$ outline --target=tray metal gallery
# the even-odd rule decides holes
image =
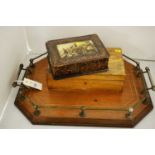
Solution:
[[[77,91],[63,92],[55,91],[48,89],[47,82],[47,68],[48,64],[47,57],[35,63],[34,64],[34,60],[38,59],[40,56],[30,60],[30,65],[25,69],[21,63],[18,74],[17,81],[22,70],[26,71],[25,72],[24,77],[41,82],[43,85],[43,90],[39,91],[34,89],[25,87],[23,84],[18,85],[18,82],[14,82],[13,85],[14,87],[19,86],[19,90],[17,96],[15,100],[15,104],[20,110],[33,124],[58,125],[71,125],[94,126],[104,126],[127,127],[131,127],[135,126],[138,122],[150,112],[153,108],[152,102],[149,93],[149,89],[150,89],[155,90],[155,87],[152,81],[149,68],[147,66],[143,72],[138,62],[124,55],[125,62],[126,76],[124,87],[122,92],[114,93],[98,91]],[[150,80],[151,86],[150,88],[147,87],[144,77],[143,73],[147,73]]]

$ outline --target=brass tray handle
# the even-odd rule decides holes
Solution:
[[[130,60],[136,64],[136,70],[138,71],[137,74],[138,75],[141,73],[147,73],[147,75],[148,75],[151,86],[152,87],[148,88],[146,89],[148,90],[152,89],[152,91],[155,91],[155,85],[151,74],[150,71],[149,67],[145,67],[145,71],[143,72],[140,67],[140,63],[135,60],[124,54],[123,55],[124,57]]]
[[[155,91],[155,85],[150,71],[149,67],[145,67],[145,72],[142,73],[147,73],[151,86],[150,88],[146,88],[149,90],[152,89],[152,91]]]
[[[31,68],[34,68],[35,67],[34,62],[34,60],[36,60],[41,57],[48,54],[46,51],[45,53],[43,53],[36,57],[30,59],[29,62],[29,64],[25,69],[23,64],[18,65],[20,66],[19,67],[16,80],[12,83],[12,87],[20,86],[23,84],[18,84],[19,77],[23,69],[25,72],[25,73],[23,77],[24,80],[25,75],[27,72],[31,74]]]

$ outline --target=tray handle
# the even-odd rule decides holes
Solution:
[[[29,68],[24,68],[24,65],[22,64],[20,64],[19,67],[16,80],[12,83],[12,85],[13,87],[20,86],[22,85],[18,84],[18,80],[22,70],[27,71],[29,71],[31,74],[31,70],[30,72]]]
[[[148,90],[152,89],[152,91],[155,91],[155,85],[150,71],[149,67],[145,67],[145,71],[142,73],[147,73],[151,86],[150,88],[147,88]]]
[[[27,66],[25,69],[23,64],[18,65],[20,66],[19,67],[16,80],[12,83],[12,84],[13,87],[20,86],[22,85],[18,84],[18,80],[22,70],[26,71],[24,72],[26,73],[27,72],[31,73],[31,68],[35,67],[34,64],[34,60],[35,60],[49,53],[47,52],[41,54],[40,55],[30,59],[29,62],[28,68]],[[25,77],[25,74],[24,75]]]

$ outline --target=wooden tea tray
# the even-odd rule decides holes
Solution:
[[[34,64],[31,58],[30,65],[26,68],[25,77],[41,82],[43,85],[43,91],[27,88],[23,85],[19,85],[20,87],[15,102],[15,104],[21,111],[33,124],[58,125],[70,125],[99,126],[132,127],[136,125],[143,117],[151,111],[153,107],[147,86],[142,71],[139,66],[139,64],[135,65],[125,60],[126,77],[124,87],[122,93],[114,93],[99,91],[66,91],[68,92],[51,91],[47,86],[47,70],[48,62],[46,57],[40,61]],[[23,70],[23,66],[21,64],[20,67],[19,75],[21,70]],[[12,86],[17,86],[18,84],[15,82]]]

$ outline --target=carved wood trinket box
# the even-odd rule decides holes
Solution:
[[[70,38],[61,39],[48,41],[46,44],[47,49],[48,53],[48,57],[49,67],[51,72],[54,79],[59,79],[74,76],[93,73],[96,72],[103,70],[101,71],[107,71],[108,67],[109,54],[105,47],[99,38],[96,34],[92,34],[94,35],[89,35],[85,36]]]

